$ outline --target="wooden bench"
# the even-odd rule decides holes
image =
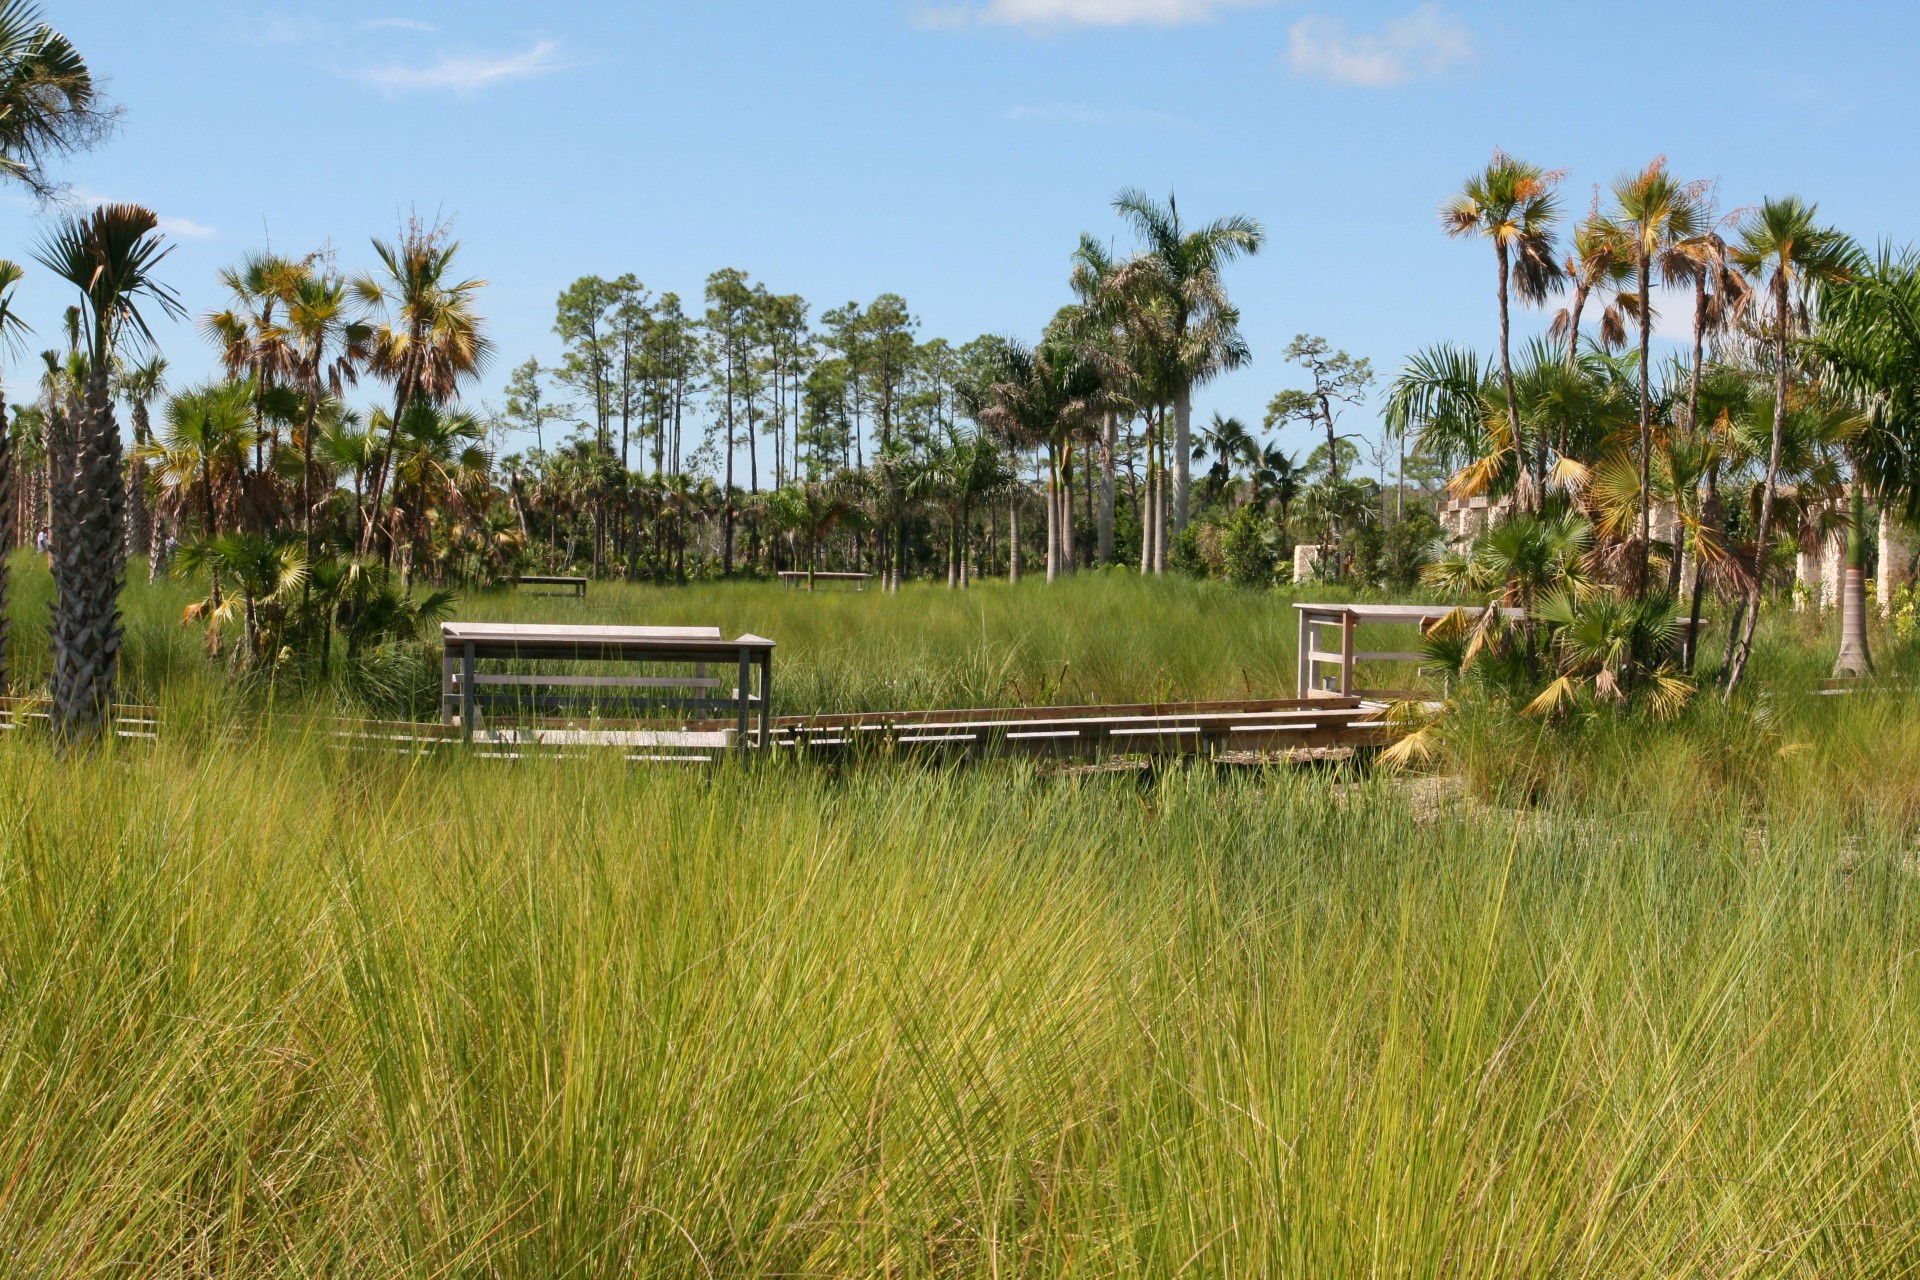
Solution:
[[[830,585],[841,584],[852,590],[863,591],[871,575],[863,572],[831,572],[779,571],[778,576],[784,586],[791,589],[805,586],[808,591],[814,590],[816,584],[823,583]]]
[[[586,598],[588,581],[587,577],[540,575],[525,575],[515,578],[516,587],[540,586],[565,588],[560,591],[536,592],[535,594],[552,596],[567,595],[577,598]]]
[[[514,747],[607,745],[704,750],[748,747],[750,718],[757,712],[761,745],[769,741],[772,641],[750,634],[727,641],[716,627],[586,626],[452,622],[443,624],[442,718],[472,740]],[[610,674],[524,669],[550,661],[571,667],[656,664],[684,669],[666,675]],[[600,711],[611,708],[641,714],[636,721],[613,727],[600,720]],[[591,724],[552,720],[541,713],[585,707]],[[731,690],[708,670],[715,663],[732,665],[738,676]],[[481,662],[506,662],[522,669],[480,672]],[[719,712],[726,718],[719,726],[687,724]],[[488,726],[486,717],[497,708],[511,727]],[[644,723],[663,719],[677,723],[670,729]]]

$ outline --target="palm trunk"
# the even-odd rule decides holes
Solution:
[[[1059,571],[1059,544],[1058,523],[1059,515],[1058,492],[1059,467],[1054,444],[1046,445],[1047,473],[1045,489],[1046,533],[1046,548],[1045,565],[1046,581],[1050,584],[1055,581]]]
[[[95,360],[75,430],[72,473],[56,486],[56,503],[64,508],[60,543],[55,546],[54,575],[57,594],[52,629],[53,670],[50,691],[54,733],[66,744],[92,738],[108,729],[115,689],[122,628],[117,601],[125,561],[124,504],[120,441],[108,388],[108,364],[104,356]],[[109,344],[102,324],[94,349],[104,354]]]
[[[1683,668],[1689,675],[1694,670],[1698,649],[1705,578],[1705,561],[1700,549],[1700,535],[1697,531],[1694,538],[1694,577],[1689,612],[1689,625],[1683,641]],[[1717,532],[1722,530],[1722,506],[1717,487],[1718,459],[1709,464],[1705,484],[1705,490],[1701,501],[1700,526]]]
[[[1866,546],[1864,495],[1863,487],[1857,480],[1849,485],[1851,492],[1851,517],[1847,540],[1845,574],[1841,592],[1841,645],[1832,674],[1834,678],[1863,677],[1872,674],[1873,665],[1866,632],[1865,572]]]
[[[1639,355],[1640,415],[1639,502],[1638,538],[1640,545],[1640,561],[1636,592],[1645,593],[1650,555],[1651,450],[1650,347],[1650,262],[1643,242],[1639,250],[1639,278],[1638,283],[1640,332]]]
[[[1776,273],[1774,284],[1777,329],[1776,340],[1776,395],[1769,458],[1756,532],[1753,580],[1749,590],[1749,608],[1744,630],[1728,671],[1725,694],[1729,700],[1742,677],[1750,657],[1758,622],[1765,582],[1768,544],[1784,437],[1788,381],[1787,354],[1788,299],[1786,273],[1784,269]]]
[[[1192,453],[1190,428],[1191,408],[1191,387],[1183,384],[1177,392],[1174,403],[1173,476],[1173,491],[1172,495],[1173,517],[1172,531],[1176,533],[1184,531],[1188,524],[1191,481],[1190,464]]]
[[[1096,562],[1102,569],[1112,563],[1114,551],[1114,525],[1116,494],[1116,479],[1115,462],[1117,427],[1116,415],[1110,411],[1104,418],[1101,439],[1101,474],[1098,499],[1099,505],[1096,520]]]
[[[1516,458],[1523,459],[1527,456],[1522,439],[1510,359],[1509,277],[1510,267],[1507,246],[1503,241],[1496,240],[1499,329],[1499,339],[1503,386],[1509,419],[1512,442]],[[1332,423],[1328,422],[1330,479],[1337,479],[1337,455],[1334,449]],[[1528,501],[1537,504],[1537,490]]]
[[[0,392],[0,695],[7,693],[10,686],[10,661],[11,657],[8,614],[10,578],[9,556],[16,537],[15,462],[8,424],[4,394]]]
[[[1009,584],[1018,584],[1020,576],[1019,500],[1017,492],[1009,498]]]

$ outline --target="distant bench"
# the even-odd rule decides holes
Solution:
[[[747,749],[750,718],[757,712],[760,744],[769,741],[772,641],[750,634],[726,641],[717,627],[593,626],[451,622],[443,624],[442,719],[470,736],[497,743],[558,743],[614,731],[633,745]],[[566,722],[541,724],[543,712],[583,707],[596,717],[602,709],[622,708],[653,721],[678,722],[672,730],[581,729]],[[588,674],[527,670],[536,663],[659,665],[692,667],[691,675]],[[730,713],[732,737],[720,726],[695,733],[686,728],[687,722],[717,715]],[[527,722],[527,729],[484,727],[490,709]],[[712,663],[735,665],[738,678],[732,689],[707,671]],[[480,672],[480,662],[507,662],[521,669]]]
[[[587,591],[588,578],[584,577],[568,576],[520,576],[515,579],[515,584],[520,587],[541,586],[563,588],[563,591],[541,592],[535,594],[557,595],[566,594],[578,598],[585,598]]]
[[[839,584],[856,591],[863,590],[871,575],[863,572],[828,572],[780,571],[778,575],[783,585],[789,588],[795,588],[804,585],[811,591],[816,583]]]

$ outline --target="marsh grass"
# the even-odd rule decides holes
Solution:
[[[10,1276],[541,1277],[676,1275],[1910,1276],[1920,1264],[1920,999],[1915,994],[1920,732],[1904,694],[1818,699],[1776,692],[1657,731],[1632,721],[1467,725],[1464,786],[1444,795],[1391,777],[1170,767],[1155,777],[1044,775],[1025,766],[637,769],[613,759],[512,763],[335,753],[300,715],[250,719],[204,662],[169,585],[130,591],[129,668],[169,709],[161,744],[63,758],[31,735],[0,748],[0,1254]],[[1235,696],[1247,680],[1292,682],[1292,616],[1284,598],[1093,577],[1056,586],[809,597],[751,585],[600,589],[589,618],[716,624],[780,637],[784,688],[831,707],[1032,700],[1049,678],[1061,699]],[[470,617],[577,617],[562,601],[472,599]],[[1820,643],[1780,627],[1775,673],[1816,662]]]
[[[1148,791],[1116,777],[1044,780],[1018,766],[825,774],[802,768],[641,772],[604,760],[539,766],[336,756],[291,730],[62,761],[30,741],[0,752],[0,1168],[0,1250],[19,1275],[471,1276],[766,1275],[1908,1275],[1920,1256],[1914,1077],[1920,1061],[1911,780],[1864,777],[1836,791],[1858,739],[1897,729],[1893,750],[1920,748],[1914,729],[1861,703],[1798,752],[1766,751],[1762,791],[1697,786],[1671,758],[1599,781],[1549,807],[1419,806],[1387,779],[1334,787],[1315,775],[1169,771]]]

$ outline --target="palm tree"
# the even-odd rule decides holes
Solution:
[[[442,410],[426,399],[418,399],[388,434],[394,454],[393,465],[395,508],[399,512],[399,495],[409,487],[414,495],[412,518],[414,529],[412,558],[419,558],[429,547],[429,516],[436,505],[450,516],[458,509],[476,509],[481,505],[480,492],[486,488],[491,468],[491,455],[485,445],[485,428],[470,412]]]
[[[1789,356],[1797,324],[1803,324],[1813,296],[1824,287],[1855,276],[1858,253],[1847,236],[1815,223],[1817,206],[1791,196],[1766,201],[1742,221],[1734,261],[1771,298],[1775,399],[1769,454],[1756,527],[1753,575],[1744,632],[1729,664],[1725,695],[1730,698],[1748,663],[1758,622],[1787,415],[1790,371]]]
[[[0,5],[0,176],[23,184],[40,197],[52,196],[58,189],[45,168],[51,159],[91,146],[103,136],[114,116],[97,89],[85,60],[68,40],[43,22],[40,8],[29,0],[5,0]]]
[[[311,563],[315,556],[314,513],[316,504],[313,483],[316,440],[323,403],[330,397],[337,400],[355,382],[372,349],[373,327],[357,318],[355,301],[346,283],[332,272],[302,271],[284,299],[287,309],[285,327],[290,339],[289,373],[303,394],[304,421],[301,428],[301,501],[305,559]]]
[[[89,371],[83,411],[74,425],[73,472],[55,479],[55,502],[59,523],[54,569],[57,594],[53,630],[52,718],[56,734],[68,743],[96,733],[105,727],[113,699],[121,634],[118,595],[124,564],[121,444],[109,388],[109,370],[117,343],[152,339],[137,303],[146,298],[168,315],[185,314],[174,294],[153,273],[170,250],[156,233],[158,219],[151,210],[131,205],[106,205],[88,215],[67,217],[48,235],[38,254],[39,261],[81,291]]]
[[[290,375],[294,361],[288,330],[280,323],[279,312],[298,280],[308,271],[308,264],[269,253],[249,255],[238,267],[222,268],[218,277],[229,294],[229,305],[223,310],[207,312],[200,321],[201,332],[215,345],[221,365],[231,379],[249,378],[254,392],[255,443],[253,464],[255,472],[265,472],[268,441],[266,397]]]
[[[268,604],[285,608],[304,590],[309,570],[298,543],[286,536],[233,532],[187,544],[182,548],[173,572],[183,575],[205,569],[214,584],[226,580],[237,586],[243,623],[244,653],[248,661],[258,663],[267,656],[261,608]],[[233,618],[234,596],[223,597],[216,586],[209,598],[188,607],[183,621],[205,621],[214,635]]]
[[[1639,327],[1640,436],[1639,440],[1640,500],[1637,536],[1640,560],[1640,589],[1645,590],[1646,567],[1651,550],[1651,471],[1653,450],[1650,342],[1654,317],[1651,298],[1652,278],[1657,269],[1667,281],[1688,279],[1691,267],[1685,246],[1705,232],[1705,199],[1708,183],[1682,184],[1667,171],[1664,157],[1658,157],[1640,173],[1618,179],[1612,187],[1616,208],[1609,225],[1627,249],[1633,268],[1636,291],[1630,310]]]
[[[1833,675],[1867,675],[1872,665],[1865,630],[1864,489],[1869,487],[1886,514],[1910,526],[1920,521],[1920,254],[1883,247],[1865,268],[1829,285],[1821,298],[1820,329],[1810,345],[1833,386],[1865,410],[1866,423],[1849,450],[1853,474],[1845,582],[1842,594],[1842,642]]]
[[[177,524],[185,512],[198,509],[201,542],[213,539],[221,532],[220,508],[237,509],[237,496],[247,465],[247,453],[257,440],[252,414],[254,391],[250,380],[229,380],[205,384],[171,398],[166,406],[166,429],[140,450],[141,460],[156,463],[156,479],[163,493],[174,494],[169,504]]]
[[[1578,360],[1582,316],[1588,299],[1596,290],[1615,295],[1631,277],[1630,257],[1611,224],[1599,215],[1597,188],[1593,209],[1574,231],[1572,245],[1562,265],[1565,280],[1571,282],[1572,296],[1569,305],[1555,315],[1548,332],[1550,338],[1565,340],[1568,364]],[[1601,347],[1611,350],[1625,344],[1624,318],[1617,300],[1604,308],[1598,337]]]
[[[1189,515],[1192,393],[1197,386],[1247,361],[1247,351],[1238,331],[1238,313],[1230,306],[1221,275],[1222,268],[1242,255],[1258,254],[1266,236],[1259,222],[1244,215],[1230,215],[1191,230],[1182,222],[1174,195],[1159,203],[1139,189],[1126,189],[1114,198],[1113,206],[1143,240],[1145,253],[1133,263],[1130,274],[1144,273],[1154,292],[1165,300],[1175,359],[1170,375],[1174,421],[1172,495],[1172,532],[1185,530]]]
[[[117,391],[129,403],[135,444],[127,471],[127,554],[130,560],[137,554],[151,554],[160,526],[153,518],[143,451],[152,439],[149,407],[153,399],[164,392],[166,359],[156,353],[144,361],[120,367],[117,379]],[[150,562],[150,581],[157,576]]]
[[[10,580],[7,558],[15,543],[15,487],[18,482],[3,390],[0,388],[0,693],[6,690],[10,671],[9,625],[7,609]],[[0,259],[0,349],[17,356],[23,348],[22,338],[28,327],[15,310],[14,290],[24,273],[19,264]]]
[[[1543,304],[1561,272],[1553,257],[1552,232],[1560,214],[1553,192],[1562,175],[1496,151],[1484,171],[1469,178],[1458,195],[1441,208],[1442,225],[1449,237],[1481,236],[1491,241],[1496,253],[1501,367],[1511,435],[1519,449],[1522,436],[1510,359],[1510,293],[1518,293],[1524,302]],[[1545,441],[1536,450],[1533,491],[1537,495],[1545,486]]]
[[[382,501],[393,475],[395,432],[415,400],[443,406],[456,398],[461,383],[480,374],[493,348],[474,306],[474,296],[487,282],[478,278],[458,279],[452,270],[460,245],[449,238],[444,224],[429,228],[415,220],[396,243],[373,241],[382,274],[359,277],[352,286],[360,300],[381,317],[373,330],[370,369],[394,386],[394,405],[381,461],[373,479],[370,516],[361,537],[364,555],[380,531]],[[384,557],[390,560],[395,540],[389,533],[384,542]]]
[[[1259,444],[1238,418],[1225,416],[1216,412],[1209,427],[1203,428],[1193,446],[1193,461],[1214,460],[1207,479],[1209,492],[1216,496],[1230,489],[1237,465],[1257,466],[1260,458]]]

